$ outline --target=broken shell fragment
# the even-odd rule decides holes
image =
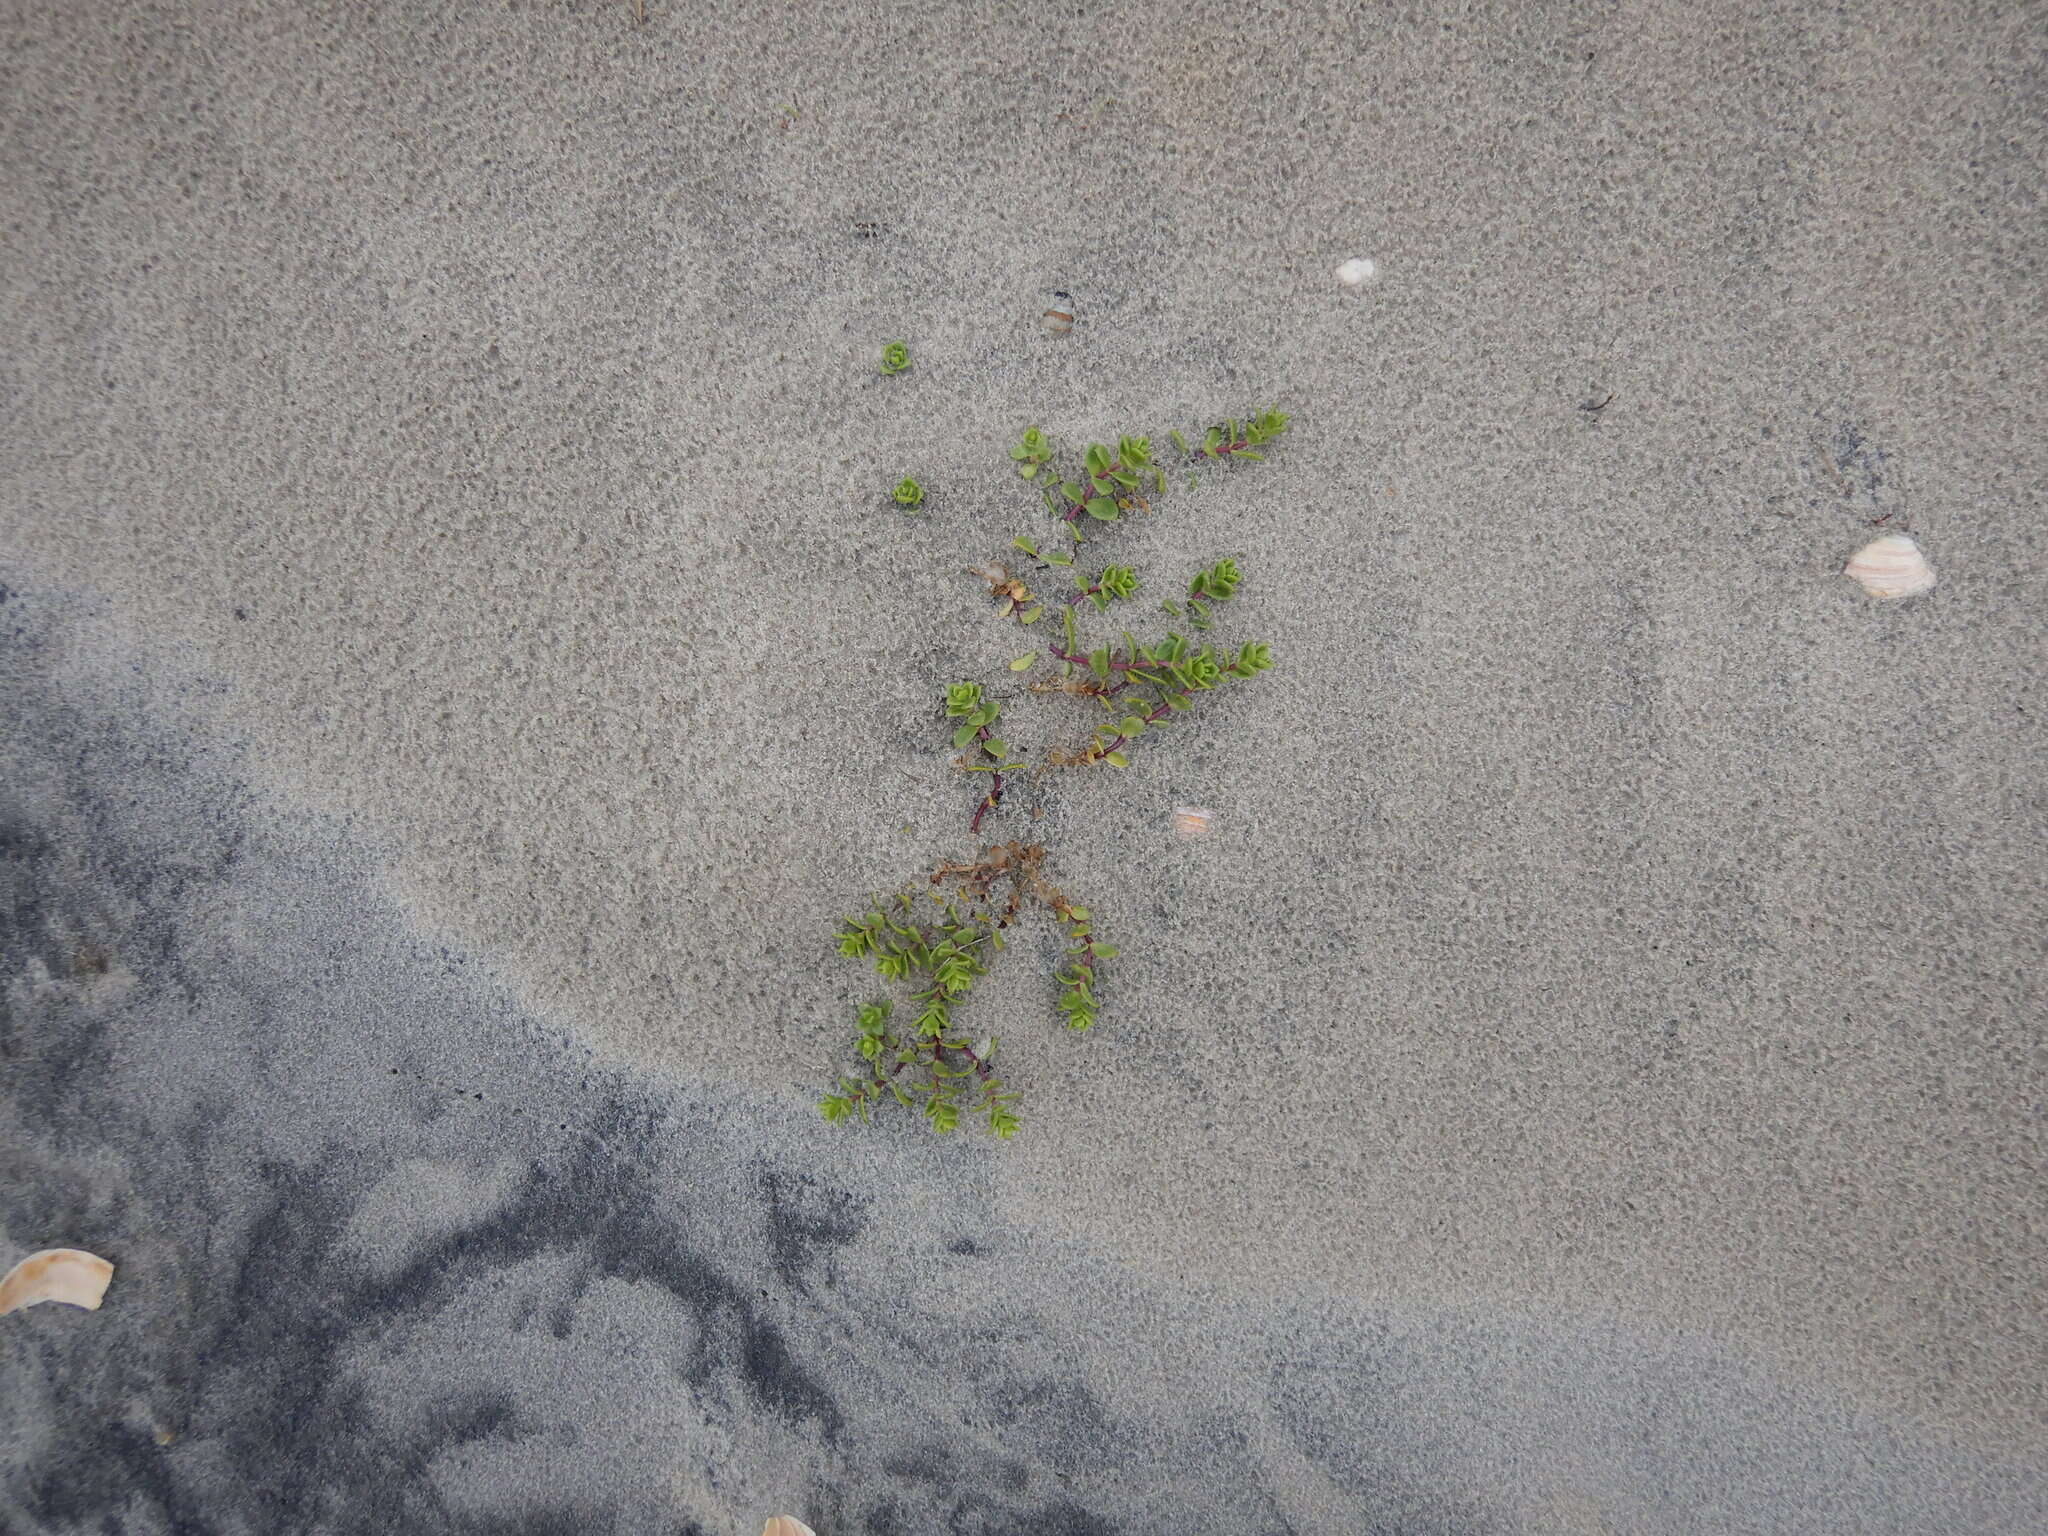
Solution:
[[[1185,841],[1205,836],[1209,831],[1213,813],[1205,809],[1188,806],[1177,806],[1173,815],[1173,824],[1176,832]]]
[[[0,1315],[49,1300],[97,1311],[114,1272],[113,1264],[86,1251],[71,1249],[54,1249],[35,1252],[17,1263],[0,1282]]]
[[[793,1517],[785,1516],[776,1516],[766,1522],[761,1536],[816,1536],[815,1532],[807,1525]]]
[[[1876,539],[1855,553],[1843,568],[1843,574],[1858,582],[1869,595],[1883,599],[1898,599],[1923,593],[1935,586],[1935,573],[1914,540],[1903,535],[1892,534]]]
[[[1353,258],[1340,265],[1336,274],[1340,283],[1350,288],[1361,288],[1375,282],[1378,276],[1377,262],[1369,258]]]
[[[1041,316],[1046,328],[1052,335],[1064,335],[1071,331],[1075,316],[1071,313],[1055,309],[1049,309]]]

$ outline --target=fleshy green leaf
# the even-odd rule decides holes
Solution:
[[[1019,617],[1022,624],[1029,625],[1038,621],[1043,615],[1043,607],[1033,606],[1022,613]]]
[[[1009,669],[1014,672],[1021,672],[1028,669],[1036,659],[1036,653],[1028,653],[1010,660]]]
[[[1086,510],[1089,516],[1100,521],[1115,521],[1119,514],[1115,503],[1106,497],[1096,497],[1087,501]]]
[[[1114,766],[1123,767],[1128,767],[1128,760],[1121,751],[1111,751],[1106,754],[1104,760]]]

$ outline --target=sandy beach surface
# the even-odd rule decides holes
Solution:
[[[2043,552],[2045,27],[2026,7],[954,5],[519,4],[0,6],[0,1151],[0,1259],[79,1245],[117,1264],[105,1307],[0,1317],[0,1526],[27,1531],[753,1531],[779,1509],[843,1532],[2013,1531],[2048,1529]],[[1131,747],[1129,768],[1020,774],[977,840],[939,701],[947,683],[980,680],[1031,759],[1083,739],[1090,708],[1004,666],[1047,638],[999,617],[973,565],[1060,587],[1009,545],[1058,528],[1007,454],[1031,423],[1062,447],[1201,427],[1272,403],[1293,421],[1265,462],[1183,473],[1082,553],[1136,568],[1140,594],[1083,632],[1162,634],[1157,603],[1225,554],[1246,574],[1216,638],[1270,643],[1276,664]],[[831,952],[841,915],[989,839],[1044,843],[1049,875],[1118,947],[1087,1037],[1058,1028],[1052,928],[1028,923],[964,1015],[999,1036],[1025,1124],[1014,1141],[822,1124],[815,1106],[880,978]],[[1889,532],[1917,540],[1938,585],[1885,602],[1840,575],[1854,550]]]

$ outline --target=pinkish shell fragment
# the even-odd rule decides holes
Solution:
[[[1936,584],[1934,571],[1912,538],[1895,534],[1876,539],[1856,552],[1843,568],[1843,574],[1858,582],[1869,595],[1883,599],[1900,599],[1928,591]]]
[[[1185,805],[1176,807],[1173,816],[1173,825],[1178,836],[1184,840],[1190,840],[1206,836],[1210,830],[1213,813],[1205,809]]]
[[[777,1516],[767,1520],[761,1536],[816,1536],[815,1532],[806,1524],[790,1516]]]
[[[17,1263],[0,1282],[0,1315],[44,1302],[58,1302],[97,1311],[114,1272],[113,1264],[86,1251],[71,1249],[54,1249],[35,1252]]]

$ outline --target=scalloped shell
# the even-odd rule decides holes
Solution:
[[[1883,599],[1899,599],[1926,592],[1935,585],[1935,573],[1914,540],[1907,536],[1894,534],[1876,539],[1855,553],[1843,568],[1844,575],[1858,582],[1869,595]]]
[[[793,1517],[787,1516],[777,1516],[767,1520],[761,1536],[816,1536],[815,1532],[807,1525]]]
[[[97,1310],[114,1273],[113,1264],[93,1254],[72,1248],[37,1251],[20,1261],[0,1281],[0,1315],[44,1302],[60,1302],[90,1310]]]

